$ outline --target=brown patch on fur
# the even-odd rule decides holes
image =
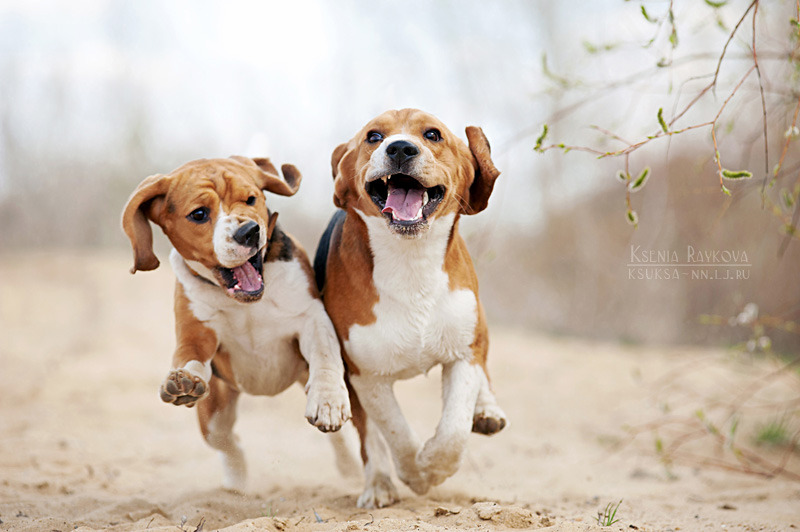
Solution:
[[[471,363],[480,365],[486,372],[486,361],[488,350],[488,331],[483,308],[480,302],[478,291],[478,280],[471,257],[464,241],[458,232],[458,220],[456,220],[445,255],[444,268],[448,275],[449,281],[449,287],[450,291],[465,289],[471,290],[474,294],[477,302],[478,312],[475,328],[475,338],[471,346],[474,357]]]
[[[223,346],[220,346],[212,361],[212,367],[213,375],[223,380],[231,387],[238,390],[234,374],[230,360],[230,356]]]
[[[180,368],[185,366],[189,361],[194,360],[204,363],[209,362],[217,352],[218,340],[215,332],[197,319],[191,310],[189,301],[180,282],[176,282],[174,303],[176,338],[176,347],[173,357],[173,367]]]
[[[209,395],[204,399],[197,403],[198,413],[198,419],[202,435],[207,440],[209,436],[209,424],[212,418],[216,413],[229,407],[238,397],[240,392],[218,377],[212,376],[209,383]]]
[[[479,364],[482,368],[488,380],[491,384],[487,368],[488,349],[489,345],[488,328],[483,307],[479,299],[477,300],[478,317],[475,328],[475,337],[471,347],[473,351],[473,357],[472,364]]]
[[[345,221],[332,235],[330,249],[327,261],[326,288],[323,299],[327,311],[333,323],[341,344],[348,339],[350,327],[355,324],[364,325],[374,323],[377,319],[372,310],[379,297],[372,281],[373,263],[372,256],[368,247],[368,237],[366,225],[354,211],[348,211]],[[342,348],[343,356],[350,372],[358,374],[358,370]]]
[[[362,405],[361,405],[357,395],[349,382],[348,374],[346,371],[345,379],[350,401],[352,415],[351,420],[358,433],[360,441],[360,454],[363,464],[367,465],[368,459],[366,448],[367,426],[367,417]]]
[[[308,290],[312,298],[317,299],[321,297],[316,285],[315,274],[308,257],[304,249],[296,240],[292,239],[295,245],[295,251],[296,253],[303,272],[308,280]]]

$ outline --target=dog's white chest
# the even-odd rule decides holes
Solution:
[[[260,300],[252,303],[240,303],[227,296],[222,290],[192,275],[178,253],[174,251],[171,257],[172,266],[190,301],[190,308],[196,317],[215,332],[221,349],[228,353],[236,382],[241,390],[254,395],[276,395],[304,376],[307,370],[305,360],[301,357],[297,347],[297,339],[305,319],[307,309],[313,302],[304,284],[301,290],[296,289],[298,282],[305,282],[301,268],[295,261],[270,263],[264,270],[265,294]]]
[[[450,290],[448,276],[443,270],[444,256],[452,220],[450,215],[439,220],[422,238],[412,240],[400,239],[386,233],[384,220],[364,216],[369,232],[374,261],[373,279],[380,299],[372,309],[377,319],[373,324],[351,326],[345,345],[346,350],[360,371],[405,378],[426,372],[437,364],[471,357],[477,319],[477,301],[474,293],[468,289]]]

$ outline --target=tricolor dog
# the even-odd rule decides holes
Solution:
[[[489,144],[480,127],[467,127],[468,145],[448,130],[437,118],[418,110],[387,111],[370,122],[351,140],[333,151],[334,203],[339,209],[322,238],[314,261],[318,285],[323,287],[323,300],[340,339],[350,384],[357,395],[351,398],[354,422],[361,438],[367,486],[357,502],[363,508],[382,507],[397,500],[397,493],[390,479],[384,441],[388,444],[398,477],[420,495],[457,472],[470,431],[491,435],[501,430],[507,421],[491,390],[486,370],[488,339],[486,321],[478,296],[478,281],[466,246],[458,231],[459,217],[484,211],[499,172],[492,163]],[[433,366],[442,365],[443,411],[434,436],[422,445],[406,422],[393,393],[393,382],[428,372]]]
[[[169,258],[177,279],[174,302],[177,342],[171,369],[161,387],[161,399],[176,405],[197,406],[201,432],[209,445],[222,452],[225,488],[243,490],[246,476],[245,458],[233,432],[239,393],[274,396],[296,382],[305,386],[307,397],[306,419],[324,432],[338,430],[350,417],[350,406],[337,336],[320,299],[309,260],[300,245],[276,224],[278,214],[268,210],[263,191],[290,197],[297,191],[302,177],[293,165],[282,165],[283,180],[268,159],[235,157],[189,162],[169,174],[149,176],[136,188],[123,211],[122,224],[135,252],[132,272],[155,269],[160,264],[152,249],[151,221],[160,226],[174,247]]]

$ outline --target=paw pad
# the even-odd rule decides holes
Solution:
[[[499,418],[481,415],[476,415],[473,419],[473,423],[472,432],[488,435],[492,435],[502,430],[506,424],[506,420],[503,418]]]
[[[162,385],[160,391],[160,397],[164,402],[191,407],[206,395],[208,388],[206,384],[202,379],[183,370],[172,370]]]

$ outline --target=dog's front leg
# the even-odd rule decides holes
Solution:
[[[423,494],[429,489],[429,484],[417,468],[416,456],[420,448],[419,439],[407,423],[400,408],[393,391],[393,379],[376,375],[350,374],[350,381],[369,419],[373,421],[379,429],[390,448],[398,477],[416,493]]]
[[[175,296],[176,340],[177,344],[173,357],[172,367],[161,387],[160,394],[163,401],[177,405],[191,407],[208,395],[210,378],[212,374],[211,361],[218,348],[217,334],[196,318],[190,307],[181,284],[177,282]]]
[[[473,423],[473,415],[481,384],[480,377],[481,367],[464,360],[459,360],[443,366],[442,374],[443,400],[442,416],[434,436],[427,441],[416,457],[416,462],[423,477],[433,486],[440,484],[456,472],[462,460],[468,437],[471,432]]]
[[[309,377],[306,385],[307,405],[305,416],[309,422],[323,432],[337,431],[351,416],[351,409],[347,390],[344,381],[344,369],[337,337],[333,326],[321,302],[317,300],[312,305],[309,316],[299,337],[299,348],[309,367]]]

